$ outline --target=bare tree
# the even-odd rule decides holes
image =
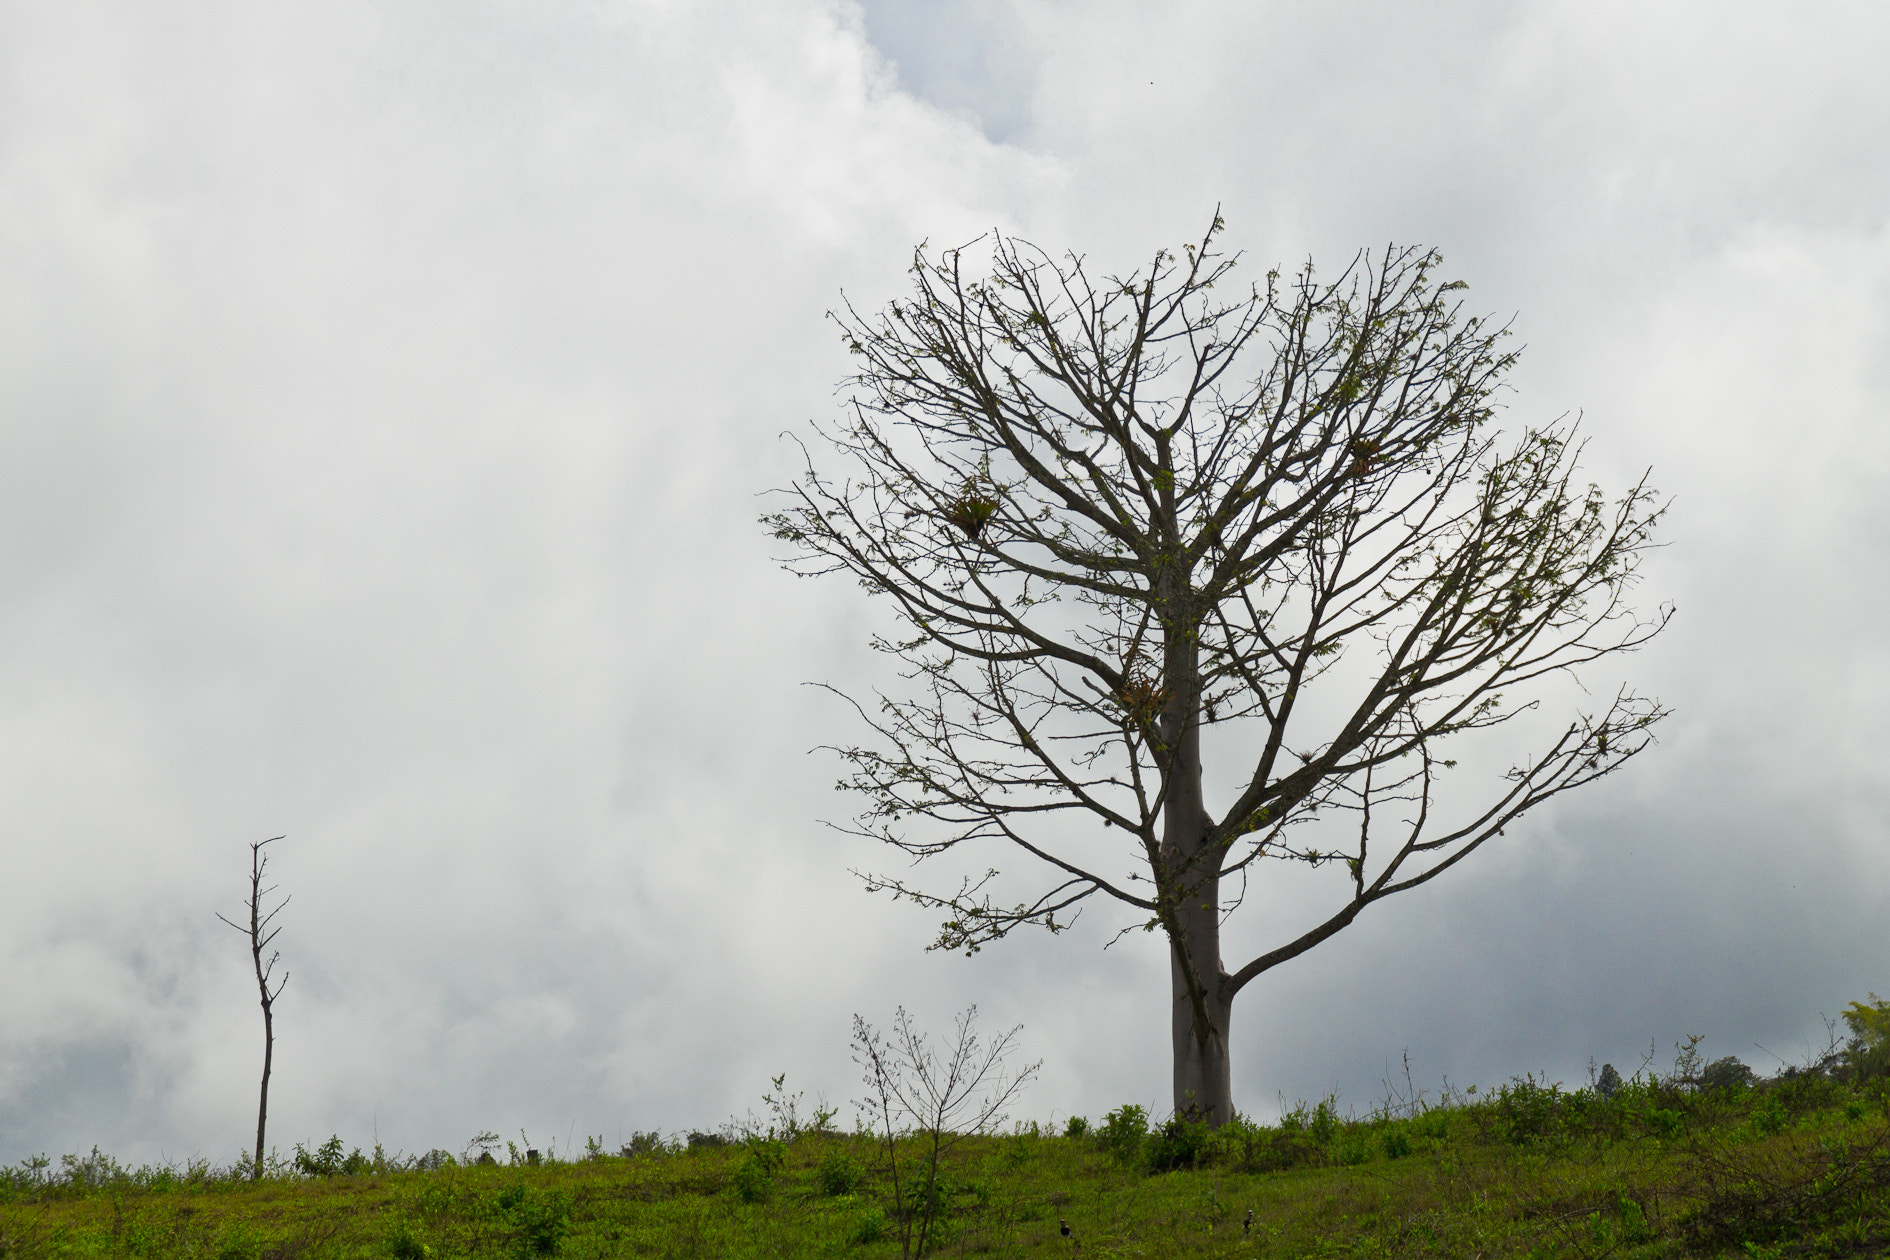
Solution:
[[[841,469],[829,474],[812,453],[784,508],[763,518],[799,574],[848,573],[896,610],[899,628],[872,641],[900,662],[909,687],[857,708],[876,740],[837,748],[866,804],[853,829],[923,860],[969,845],[1006,848],[1049,879],[1017,900],[994,869],[949,891],[870,873],[866,884],[946,914],[936,947],[975,949],[1025,924],[1059,930],[1098,893],[1128,908],[1134,925],[1164,932],[1171,956],[1174,1105],[1223,1123],[1232,1113],[1227,1034],[1232,1000],[1254,978],[1332,937],[1370,905],[1440,875],[1540,802],[1611,772],[1644,748],[1662,707],[1622,689],[1596,711],[1571,713],[1472,806],[1447,779],[1446,741],[1503,724],[1542,700],[1516,691],[1645,643],[1671,615],[1638,616],[1624,602],[1661,510],[1644,478],[1615,501],[1575,480],[1580,443],[1563,420],[1503,441],[1492,425],[1494,395],[1515,359],[1502,328],[1464,313],[1433,252],[1397,247],[1359,256],[1333,284],[1305,270],[1239,289],[1218,214],[1202,240],[1123,278],[997,235],[988,272],[969,272],[962,250],[915,251],[912,295],[869,318],[850,305],[832,314],[858,363],[844,423],[813,428]],[[1283,861],[1330,879],[1328,905],[1262,954],[1224,965],[1220,931],[1258,874]],[[1209,804],[1202,757],[1208,743],[1237,768],[1216,776],[1217,808]]]
[[[280,836],[251,844],[252,862],[250,894],[245,904],[248,914],[248,924],[237,923],[218,913],[219,920],[247,934],[259,991],[265,1034],[265,1052],[262,1071],[255,1150],[251,1176],[258,1179],[263,1175],[268,1091],[273,1059],[273,1003],[286,985],[288,972],[272,982],[272,973],[280,954],[272,950],[266,960],[262,956],[281,929],[272,923],[291,898],[285,898],[272,909],[264,912],[264,902],[277,888],[263,886],[268,857],[264,849],[284,837]]]
[[[1012,1076],[1005,1066],[1022,1026],[1018,1025],[983,1044],[976,1032],[976,1005],[955,1018],[953,1039],[942,1061],[924,1033],[915,1030],[903,1007],[896,1012],[890,1042],[855,1014],[852,1057],[862,1069],[868,1093],[859,1103],[885,1141],[895,1203],[902,1225],[902,1254],[907,1257],[922,1256],[943,1204],[944,1189],[939,1174],[941,1160],[962,1138],[987,1131],[1003,1123],[1007,1109],[1042,1066],[1034,1062]],[[921,1170],[908,1182],[902,1182],[896,1144],[902,1131],[914,1131],[922,1141]]]

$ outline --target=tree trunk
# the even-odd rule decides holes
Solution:
[[[1170,751],[1162,834],[1162,896],[1168,902],[1165,926],[1170,940],[1173,1061],[1173,1108],[1177,1113],[1192,1114],[1217,1128],[1233,1118],[1228,1038],[1230,999],[1225,996],[1220,948],[1219,853],[1201,853],[1210,825],[1203,792],[1199,716],[1201,695],[1196,634],[1190,621],[1165,626],[1164,688],[1168,691],[1161,731]],[[1175,586],[1165,602],[1171,610],[1185,613],[1191,600],[1180,575],[1169,575]]]
[[[1214,1128],[1233,1119],[1228,1038],[1230,999],[1225,998],[1219,938],[1218,854],[1200,854],[1201,840],[1209,828],[1201,790],[1198,734],[1192,731],[1184,738],[1164,817],[1164,844],[1170,872],[1179,872],[1171,881],[1173,903],[1170,928],[1173,1064],[1173,1109],[1181,1113],[1192,1112]],[[1198,854],[1198,866],[1183,866]]]
[[[1233,1119],[1228,1029],[1231,1004],[1220,997],[1218,984],[1210,981],[1202,998],[1206,1016],[1206,1036],[1198,1035],[1196,1006],[1183,976],[1180,951],[1171,947],[1171,972],[1173,979],[1172,1034],[1173,1052],[1173,1107],[1177,1113],[1193,1113],[1214,1128]],[[1193,953],[1201,948],[1197,940]]]
[[[273,1034],[272,1011],[265,984],[263,1007],[265,1030],[265,1054],[261,1082],[253,1177],[259,1179],[263,1176],[268,1088],[273,1056]]]

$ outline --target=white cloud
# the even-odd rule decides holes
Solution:
[[[1002,226],[1124,266],[1201,229],[1216,201],[1257,268],[1398,239],[1439,244],[1485,308],[1519,312],[1518,422],[1585,408],[1596,476],[1615,486],[1650,463],[1677,506],[1645,597],[1681,603],[1674,631],[1631,672],[1680,709],[1664,747],[1440,889],[1409,899],[1244,994],[1235,1037],[1242,1100],[1375,1090],[1382,1061],[1409,1043],[1418,1074],[1465,1080],[1628,1056],[1649,1037],[1785,1041],[1873,983],[1863,928],[1884,903],[1882,574],[1887,190],[1874,151],[1890,101],[1865,59],[1881,43],[1878,11],[1593,7],[974,4],[942,71],[921,39],[873,50],[875,11],[807,4],[39,7],[0,16],[0,739],[12,786],[0,806],[0,1158],[99,1142],[130,1158],[242,1147],[257,1034],[239,943],[210,916],[237,900],[246,842],[280,832],[288,967],[272,1133],[455,1148],[478,1127],[553,1133],[712,1124],[751,1102],[772,1072],[845,1098],[847,1016],[912,1006],[933,1023],[973,998],[1050,1062],[1036,1112],[1162,1101],[1166,1076],[1164,960],[1140,937],[1101,954],[1102,924],[961,959],[920,953],[934,924],[858,893],[845,868],[884,863],[813,821],[845,813],[813,744],[846,737],[845,712],[798,682],[869,678],[858,590],[779,575],[752,518],[793,465],[776,433],[829,410],[844,360],[820,314],[844,288],[867,308],[900,289],[908,249]]]

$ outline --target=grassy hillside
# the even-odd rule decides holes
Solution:
[[[1348,1121],[1327,1104],[1298,1110],[1277,1127],[1237,1124],[1215,1133],[1178,1121],[1146,1133],[1138,1108],[1125,1108],[1076,1136],[1028,1126],[1003,1135],[965,1139],[948,1154],[929,1196],[935,1222],[929,1254],[1037,1257],[1436,1257],[1873,1256],[1890,1252],[1890,1081],[1852,1084],[1814,1070],[1756,1084],[1718,1064],[1691,1076],[1627,1081],[1610,1097],[1529,1082]],[[416,1161],[352,1153],[333,1141],[255,1183],[208,1167],[125,1170],[103,1156],[29,1161],[0,1175],[0,1256],[211,1257],[241,1260],[342,1257],[885,1257],[902,1255],[903,1233],[924,1221],[923,1135],[900,1142],[896,1199],[885,1144],[864,1135],[817,1131],[688,1148],[639,1139],[640,1153],[566,1161],[467,1163],[437,1153]]]

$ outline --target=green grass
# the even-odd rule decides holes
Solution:
[[[1281,1126],[1232,1125],[1213,1135],[1171,1124],[1165,1135],[1139,1136],[1139,1116],[1121,1112],[1083,1137],[1054,1136],[1035,1128],[965,1140],[952,1152],[939,1190],[938,1256],[1072,1257],[1058,1221],[1070,1224],[1083,1257],[1722,1257],[1875,1256],[1890,1252],[1890,1094],[1883,1079],[1864,1089],[1811,1073],[1753,1087],[1707,1089],[1637,1079],[1612,1100],[1523,1081],[1448,1105],[1345,1121],[1328,1106],[1300,1109]],[[329,1176],[281,1171],[256,1183],[205,1168],[125,1170],[103,1156],[32,1162],[0,1173],[0,1256],[201,1257],[223,1260],[557,1256],[898,1257],[903,1217],[892,1197],[884,1146],[863,1135],[812,1133],[791,1141],[524,1165],[453,1165],[430,1171],[403,1169],[377,1152]],[[917,1147],[902,1147],[902,1177],[908,1185]],[[1150,1163],[1196,1164],[1154,1173]]]

